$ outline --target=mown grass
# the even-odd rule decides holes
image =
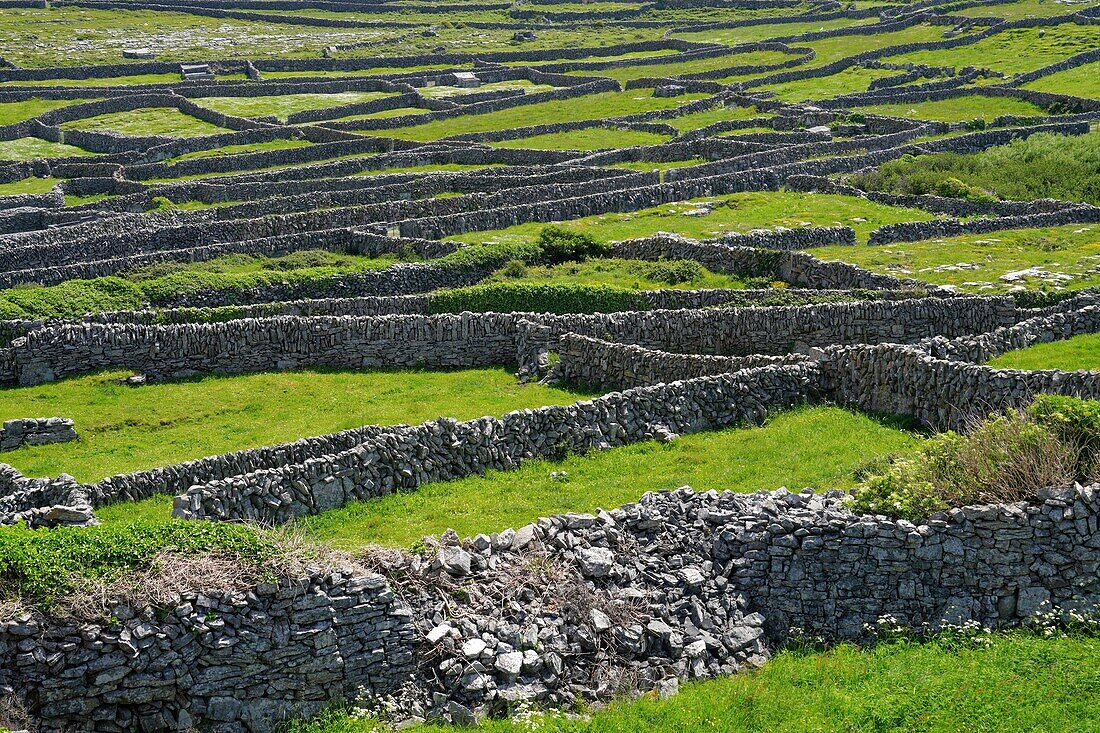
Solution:
[[[693,100],[704,98],[704,94],[691,94],[673,98],[652,97],[652,90],[641,89],[621,92],[607,92],[569,99],[536,103],[497,111],[438,120],[407,127],[375,131],[381,136],[420,141],[430,141],[458,134],[503,130],[540,124],[600,119],[655,110],[672,109]]]
[[[490,144],[498,147],[549,150],[570,150],[593,151],[638,146],[658,145],[668,140],[668,136],[645,131],[629,129],[611,129],[600,127],[594,127],[565,132],[544,134],[530,137],[494,142]]]
[[[227,132],[228,130],[169,107],[151,107],[101,115],[64,123],[61,128],[95,131],[110,131],[133,136],[162,135],[177,137],[188,137]]]
[[[633,733],[637,731],[675,731],[679,733],[803,733],[807,731],[859,733],[896,731],[974,733],[1083,733],[1100,729],[1100,668],[1094,663],[1100,652],[1100,638],[1060,635],[1050,638],[1024,632],[990,636],[988,646],[931,642],[893,641],[862,648],[847,644],[822,652],[789,651],[778,654],[761,668],[718,679],[684,685],[679,695],[661,702],[648,695],[638,701],[624,701],[576,719],[555,716],[537,717],[534,726],[541,733]],[[375,724],[334,712],[314,723],[292,725],[291,733],[366,733]],[[532,722],[500,720],[472,728],[477,733],[519,733],[533,730]]]
[[[1019,285],[1031,288],[1045,289],[1049,284],[1041,276],[1010,282],[999,279],[1004,275],[1031,267],[1040,267],[1046,272],[1067,274],[1072,277],[1068,287],[1079,288],[1100,285],[1100,272],[1095,268],[1100,257],[1100,227],[1093,225],[1067,225],[1062,227],[1012,230],[914,242],[899,242],[883,246],[829,247],[814,250],[813,254],[823,259],[844,261],[889,274],[916,278],[937,284],[958,286],[962,290],[977,292],[1002,292]]]
[[[1068,371],[1087,370],[1100,372],[1100,334],[1087,334],[1060,341],[1035,345],[1029,348],[1011,351],[989,361],[987,365],[999,368],[1028,370],[1057,369]]]
[[[1036,28],[1009,28],[972,44],[952,48],[949,52],[937,51],[917,51],[889,57],[883,60],[893,63],[908,63],[936,65],[950,64],[956,67],[971,66],[988,68],[1008,74],[1016,74],[1036,69],[1072,55],[1095,48],[1100,42],[1100,30],[1094,26],[1065,23],[1054,27]]]
[[[79,442],[22,448],[5,454],[4,460],[30,476],[68,473],[83,481],[251,447],[255,447],[372,424],[416,423],[443,416],[467,419],[521,408],[573,402],[579,393],[537,385],[521,386],[505,368],[447,371],[293,371],[232,376],[209,376],[132,388],[117,383],[126,373],[100,373],[37,386],[0,389],[0,418],[59,415],[74,418],[81,437]]]
[[[950,122],[962,122],[974,120],[990,121],[1000,116],[1007,115],[1030,117],[1041,116],[1045,114],[1044,110],[1033,103],[1023,100],[1001,97],[968,96],[949,99],[911,103],[880,104],[857,107],[861,111],[875,114],[914,119]]]
[[[350,91],[334,93],[306,93],[265,96],[204,97],[193,100],[200,105],[230,115],[242,117],[258,117],[273,116],[284,121],[288,115],[298,112],[376,100],[392,95],[385,92],[362,92]]]
[[[706,238],[764,227],[798,227],[808,225],[850,225],[861,240],[865,240],[870,231],[884,224],[929,219],[933,216],[920,210],[882,205],[853,197],[780,191],[776,192],[755,192],[669,204],[633,212],[598,215],[560,223],[567,229],[589,233],[604,241],[617,241],[651,235],[659,231],[672,232],[695,238]],[[450,237],[455,240],[473,243],[486,242],[529,242],[536,239],[544,224],[528,223],[501,230],[467,233]],[[702,210],[712,206],[709,213],[703,214]]]
[[[349,550],[367,545],[410,546],[426,535],[437,535],[452,527],[464,536],[522,526],[541,516],[570,512],[589,512],[601,507],[609,509],[638,499],[644,492],[667,490],[689,484],[697,490],[753,491],[787,487],[844,488],[854,485],[853,471],[873,457],[908,451],[918,439],[890,422],[828,406],[796,409],[775,415],[763,427],[746,427],[684,436],[668,445],[648,442],[585,455],[573,455],[561,461],[532,461],[512,471],[425,485],[414,491],[357,503],[299,521],[299,526],[311,537]],[[565,472],[565,479],[551,477],[552,472]],[[159,501],[166,512],[171,502]]]
[[[6,141],[0,141],[0,160],[27,161],[42,158],[77,156],[87,156],[95,154],[75,146],[54,142],[32,137],[24,137]]]

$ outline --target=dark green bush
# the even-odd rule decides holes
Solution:
[[[701,279],[705,273],[705,268],[695,260],[659,260],[654,262],[638,262],[631,265],[630,270],[638,276],[652,281],[675,285],[690,283]]]
[[[600,257],[608,255],[611,250],[611,245],[597,240],[593,237],[585,233],[576,232],[557,226],[547,226],[540,233],[535,245],[541,248],[543,259],[550,264],[556,264],[573,261],[583,261],[592,257]]]
[[[431,296],[430,307],[432,313],[485,312],[545,312],[557,314],[611,312],[627,310],[646,310],[649,304],[641,293],[633,290],[609,286],[596,286],[572,284],[514,283],[504,282],[436,292]]]
[[[278,556],[282,551],[269,538],[246,526],[227,523],[168,521],[144,521],[129,525],[107,525],[89,528],[61,528],[46,530],[29,530],[20,526],[0,527],[0,598],[22,597],[33,602],[47,603],[76,589],[81,578],[108,581],[126,572],[151,568],[157,556],[169,551],[183,555],[206,553],[229,554],[254,567],[262,565]]]

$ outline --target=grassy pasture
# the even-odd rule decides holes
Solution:
[[[547,123],[592,120],[656,110],[673,109],[689,101],[702,98],[707,95],[691,94],[673,98],[652,97],[652,90],[631,90],[622,92],[607,92],[570,99],[550,101],[490,112],[437,120],[402,128],[375,131],[378,135],[416,141],[430,141],[445,137],[467,133],[496,131]]]
[[[154,135],[164,135],[174,137],[189,137],[227,132],[227,129],[194,117],[174,108],[164,107],[153,107],[99,115],[94,117],[62,123],[62,128],[95,131],[109,131],[133,136]]]
[[[0,418],[9,419],[30,413],[72,416],[81,435],[80,442],[22,448],[5,454],[5,461],[31,476],[68,472],[81,481],[93,481],[108,476],[246,448],[263,446],[370,424],[417,423],[443,416],[467,419],[528,407],[570,403],[578,398],[574,392],[537,385],[521,386],[506,369],[497,368],[450,371],[304,371],[265,373],[236,376],[209,376],[132,388],[116,383],[122,373],[96,374],[33,387],[0,389]]]
[[[1087,98],[1100,99],[1100,62],[1095,62],[1046,76],[1023,85],[1025,88],[1043,92],[1062,93]]]
[[[54,142],[32,137],[25,137],[0,142],[0,160],[28,161],[40,158],[45,158],[94,155],[94,153],[72,145]]]
[[[427,484],[413,491],[356,503],[299,521],[296,526],[309,537],[350,551],[369,545],[408,547],[425,537],[454,527],[462,536],[520,526],[553,513],[594,511],[597,507],[611,508],[638,499],[642,493],[690,485],[699,490],[753,491],[786,486],[847,487],[855,483],[851,472],[872,458],[911,450],[918,438],[889,422],[831,407],[799,408],[773,416],[765,426],[734,428],[685,436],[667,446],[649,442],[553,461],[531,461],[510,472],[494,472],[455,481]],[[156,497],[136,504],[119,504],[103,509],[100,516],[108,523],[168,517],[172,497]],[[565,479],[551,477],[551,473],[565,471]]]
[[[886,206],[851,197],[779,191],[747,193],[668,204],[635,212],[598,215],[561,223],[566,228],[589,233],[602,240],[615,241],[651,235],[661,230],[696,238],[706,238],[764,227],[818,225],[847,225],[856,230],[857,237],[864,240],[871,230],[888,223],[929,219],[933,216],[923,211]],[[450,238],[469,243],[496,242],[529,242],[536,238],[544,225],[531,223],[514,226],[503,230],[465,233]]]
[[[1066,23],[1054,27],[1038,28],[1010,28],[971,44],[951,49],[948,56],[939,51],[923,51],[900,54],[883,60],[895,63],[910,63],[936,65],[948,63],[957,67],[970,66],[990,68],[1010,75],[1033,70],[1075,54],[1095,48],[1100,42],[1100,27]]]
[[[1100,638],[1062,635],[1046,639],[1034,634],[987,635],[985,643],[955,644],[943,640],[922,644],[901,640],[863,648],[845,644],[824,652],[783,651],[761,668],[724,678],[681,686],[681,694],[663,702],[648,694],[638,701],[621,701],[604,710],[591,710],[579,717],[537,716],[534,724],[541,733],[632,733],[636,731],[676,731],[686,733],[802,733],[806,731],[909,731],[987,733],[1009,730],[1031,733],[1080,733],[1100,729],[1097,686],[1100,676],[1093,661],[1100,653]],[[290,733],[369,733],[375,724],[334,712],[313,723],[293,725]],[[520,733],[532,730],[530,721],[497,721],[471,728],[475,733]],[[428,727],[420,731],[457,730]]]
[[[392,95],[384,92],[342,92],[338,93],[306,93],[271,96],[219,97],[204,97],[193,100],[198,104],[225,114],[243,117],[253,117],[274,116],[284,121],[288,115],[299,112],[370,101],[383,98]]]
[[[1055,280],[1038,275],[1011,282],[1000,280],[1004,275],[1035,266],[1048,273],[1070,275],[1068,287],[1074,289],[1100,285],[1100,273],[1096,268],[1100,260],[1100,227],[1093,225],[1067,225],[1061,227],[1013,230],[915,242],[900,242],[882,246],[830,247],[813,250],[822,259],[841,260],[883,273],[917,278],[938,284],[953,285],[970,292],[1003,292],[1018,285],[1042,289],[1050,286]]]
[[[423,486],[416,491],[357,503],[299,522],[308,535],[348,550],[368,545],[410,546],[425,535],[437,535],[451,527],[464,536],[521,526],[543,516],[568,512],[590,512],[598,507],[611,508],[637,499],[642,493],[690,485],[698,490],[755,491],[786,485],[796,490],[806,487],[850,487],[854,482],[851,471],[873,457],[906,451],[915,444],[916,438],[883,421],[837,409],[820,407],[798,409],[776,415],[763,427],[746,427],[684,436],[668,446],[647,442],[557,461],[531,461],[514,470]],[[552,472],[566,472],[565,480],[550,477]]]
[[[864,112],[876,114],[914,119],[950,122],[961,122],[975,120],[990,121],[999,116],[1008,115],[1028,117],[1041,116],[1045,113],[1041,108],[1028,101],[1010,98],[998,97],[967,96],[933,101],[869,105],[857,108]]]
[[[21,122],[32,118],[54,109],[82,102],[87,100],[48,100],[36,98],[21,101],[0,103],[0,125],[6,125]]]
[[[668,140],[668,136],[626,128],[620,129],[611,129],[599,127],[594,127],[559,133],[552,133],[523,138],[493,142],[491,144],[497,147],[551,150],[575,150],[590,151],[648,145],[657,145]]]
[[[871,81],[898,74],[898,72],[876,69],[868,69],[860,67],[850,67],[839,72],[826,76],[766,85],[765,89],[775,92],[779,99],[790,102],[800,102],[812,99],[819,99],[866,91]]]
[[[1100,334],[1088,334],[1050,343],[1038,344],[1029,348],[1008,352],[990,361],[987,365],[999,368],[1032,370],[1047,369],[1059,369],[1065,371],[1075,371],[1079,370],[1100,371]]]

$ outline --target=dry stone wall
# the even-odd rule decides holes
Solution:
[[[27,612],[0,623],[0,688],[18,695],[49,732],[72,726],[111,733],[137,726],[156,733],[196,727],[226,733],[260,733],[288,715],[314,713],[330,702],[395,692],[403,714],[466,723],[521,701],[554,708],[648,689],[670,695],[680,680],[704,678],[762,664],[795,628],[828,641],[868,639],[868,631],[886,615],[913,629],[974,622],[993,628],[1011,627],[1049,610],[1089,612],[1100,599],[1095,557],[1100,486],[1042,490],[1037,503],[957,508],[917,524],[850,513],[841,492],[694,492],[687,488],[645,495],[639,502],[606,511],[548,517],[528,526],[460,540],[453,532],[429,541],[423,555],[392,553],[378,560],[388,579],[353,566],[309,569],[292,578],[231,591],[213,589],[170,600],[164,612],[125,606],[114,609],[115,620],[79,621]],[[523,604],[486,602],[510,590]],[[516,591],[514,576],[530,577],[536,566],[539,577]],[[254,669],[259,683],[240,677],[241,668]],[[638,600],[624,613],[623,598]]]
[[[16,690],[46,731],[183,731],[197,728],[224,733],[270,730],[289,716],[315,715],[332,702],[357,698],[361,690],[380,695],[394,691],[411,677],[418,638],[408,608],[396,598],[384,579],[358,568],[308,572],[278,583],[260,583],[247,588],[184,593],[164,610],[123,607],[115,622],[59,620],[28,613],[0,620],[0,690]]]
[[[610,394],[588,401],[509,413],[499,419],[487,417],[467,422],[443,419],[369,439],[344,453],[196,486],[175,499],[173,516],[191,519],[241,520],[282,523],[303,515],[316,514],[355,501],[413,489],[426,482],[455,479],[495,470],[509,470],[525,460],[620,446],[665,435],[695,432],[762,420],[770,412],[802,402],[816,394],[816,371],[801,365],[769,367]]]
[[[5,420],[0,428],[0,450],[13,450],[24,445],[34,446],[73,441],[79,439],[72,419],[58,417],[48,418],[21,418]]]
[[[650,311],[584,315],[466,313],[428,316],[334,317],[278,317],[205,324],[150,325],[122,323],[66,324],[41,328],[13,341],[4,355],[10,367],[5,380],[30,385],[97,370],[126,368],[158,379],[211,372],[230,373],[320,366],[353,369],[380,367],[466,367],[527,362],[528,355],[517,353],[518,321],[529,320],[549,327],[552,339],[570,332],[686,354],[783,354],[813,346],[891,341],[915,342],[928,337],[983,333],[1018,322],[1016,307],[1009,298],[920,298],[786,307]]]
[[[779,356],[754,355],[741,357],[730,357],[671,353],[630,345],[617,344],[590,337],[567,333],[557,340],[556,349],[559,359],[553,370],[553,379],[605,390],[621,390],[707,376],[737,372],[746,369],[779,364],[796,364],[805,362],[810,358],[802,353]]]

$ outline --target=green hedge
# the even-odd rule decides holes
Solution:
[[[638,291],[617,287],[570,284],[494,283],[438,292],[431,295],[430,308],[432,313],[487,312],[545,312],[558,314],[614,312],[629,310],[645,310],[649,308],[648,300]]]

